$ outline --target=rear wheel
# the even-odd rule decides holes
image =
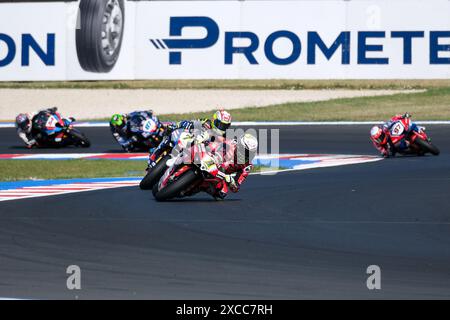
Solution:
[[[146,175],[142,180],[139,185],[142,190],[150,190],[153,188],[154,184],[158,182],[161,177],[164,173],[166,168],[167,168],[166,163],[171,157],[167,155],[158,162],[155,167],[152,168]]]
[[[158,201],[162,201],[171,199],[179,196],[182,191],[185,190],[194,183],[198,178],[195,172],[191,170],[189,170],[176,180],[168,185],[164,188],[155,194],[155,199]]]
[[[157,194],[159,190],[158,189],[158,183],[156,183],[153,185],[152,192],[153,195],[156,199],[156,194]]]
[[[420,138],[416,138],[415,143],[417,145],[425,152],[428,152],[436,156],[440,154],[440,150],[430,142],[424,140]]]
[[[88,138],[82,133],[76,130],[73,130],[73,128],[70,132],[71,139],[72,139],[75,145],[84,148],[89,148],[91,144]]]

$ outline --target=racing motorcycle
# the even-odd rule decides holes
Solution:
[[[167,168],[167,162],[171,157],[171,153],[174,147],[178,145],[180,150],[184,148],[183,140],[184,135],[189,131],[181,128],[175,130],[169,135],[164,137],[159,146],[154,150],[150,156],[150,161],[153,161],[153,166],[148,168],[146,176],[141,180],[140,185],[141,190],[152,190],[153,186],[160,179],[164,172]]]
[[[164,134],[164,128],[157,122],[152,119],[145,119],[140,116],[135,116],[137,117],[132,117],[127,125],[131,136],[132,143],[128,151],[143,151],[147,152],[155,147],[155,143],[159,144],[161,138]]]
[[[191,196],[201,191],[209,191],[213,195],[217,189],[219,184],[224,183],[223,180],[213,175],[218,169],[214,160],[207,151],[204,144],[194,144],[191,148],[182,153],[178,157],[171,159],[168,163],[169,166],[157,184],[153,185],[152,192],[157,201],[164,201],[176,198]]]
[[[405,117],[394,124],[389,133],[391,142],[394,144],[404,138],[410,142],[410,147],[408,151],[402,154],[412,154],[423,155],[427,153],[430,153],[436,156],[440,154],[440,150],[436,146],[431,143],[431,139],[428,137],[424,127],[419,126],[415,123],[411,122],[410,117]],[[402,153],[400,152],[396,150],[396,152]]]
[[[41,134],[41,129],[39,129],[40,126],[37,127],[35,121],[33,130],[37,131],[35,135],[37,143],[39,147],[60,147],[73,146],[86,148],[90,147],[90,142],[86,136],[78,130],[74,128],[72,122],[66,121],[57,112],[52,114],[46,119],[38,119],[37,121],[41,120],[45,121],[45,135]]]

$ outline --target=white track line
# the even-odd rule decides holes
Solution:
[[[60,195],[64,194],[94,191],[116,188],[135,186],[139,184],[139,181],[127,180],[129,181],[120,181],[108,183],[98,183],[100,184],[92,183],[89,188],[84,184],[80,183],[79,185],[75,184],[43,186],[29,187],[25,187],[18,189],[6,190],[0,191],[0,201],[7,201],[24,199],[29,198],[43,197]]]
[[[371,125],[380,124],[384,121],[326,121],[314,122],[292,121],[275,121],[261,122],[246,121],[242,122],[233,122],[233,126],[340,126],[363,125]],[[77,127],[91,127],[95,128],[104,127],[109,127],[109,123],[105,122],[92,122],[94,123],[86,122],[82,122],[74,125]],[[426,125],[450,125],[450,121],[445,121],[433,120],[431,121],[415,121],[416,123]],[[14,123],[0,123],[0,128],[14,128]]]

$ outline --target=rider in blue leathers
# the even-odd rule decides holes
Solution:
[[[124,150],[128,152],[145,147],[145,149],[150,150],[158,146],[165,135],[169,134],[173,127],[173,124],[163,124],[153,112],[151,109],[146,111],[137,111],[127,114],[114,114],[110,121],[110,128],[114,137]]]

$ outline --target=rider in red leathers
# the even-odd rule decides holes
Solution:
[[[372,127],[371,132],[370,130],[371,139],[375,148],[378,150],[383,157],[389,157],[390,153],[389,136],[388,132],[384,126],[380,125],[381,126],[376,126]]]
[[[256,154],[258,143],[256,138],[249,134],[245,134],[236,140],[225,140],[219,144],[219,142],[209,143],[207,147],[208,152],[212,155],[219,169],[211,174],[223,180],[217,185],[215,190],[208,190],[206,191],[216,198],[220,199],[224,199],[230,190],[234,193],[238,192],[241,186],[248,176],[252,168],[253,168],[252,161]]]
[[[410,116],[407,112],[403,115],[397,115],[391,118],[391,120],[379,126],[373,126],[370,132],[371,139],[376,149],[379,150],[382,156],[385,157],[393,156],[397,151],[405,153],[408,152],[410,143],[406,139],[406,131],[401,121],[405,119],[409,120]]]

